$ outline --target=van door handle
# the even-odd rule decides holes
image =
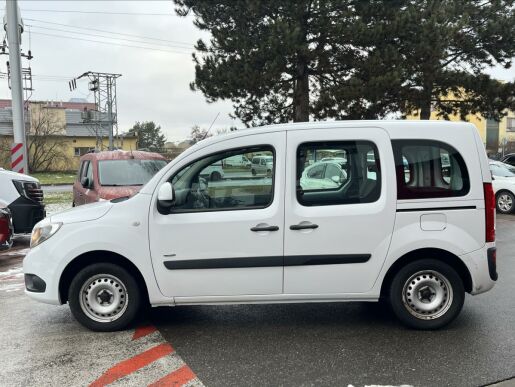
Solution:
[[[299,224],[290,226],[290,230],[294,230],[313,229],[317,229],[319,226],[317,224],[307,223],[304,224],[302,223]]]
[[[250,230],[254,232],[271,231],[278,231],[280,227],[276,226],[254,226],[256,227],[252,227]]]

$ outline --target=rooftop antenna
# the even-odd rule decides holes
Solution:
[[[216,116],[212,122],[210,126],[206,132],[203,138],[201,139],[204,140],[206,138],[210,131],[213,125],[217,119],[220,114],[220,112],[218,112]]]

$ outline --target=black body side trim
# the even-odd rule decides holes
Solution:
[[[478,207],[474,206],[456,206],[452,207],[438,207],[418,208],[409,208],[397,209],[397,212],[409,212],[428,211],[434,211],[455,210],[462,210],[475,209]]]
[[[334,255],[318,255],[314,256],[310,255],[288,256],[284,256],[284,266],[294,266],[317,265],[345,264],[360,263],[365,263],[371,258],[371,254],[347,254],[341,255],[338,254]]]
[[[496,262],[496,249],[497,248],[493,247],[487,250],[488,267],[489,271],[490,278],[494,281],[497,281],[498,277]]]
[[[295,266],[314,265],[347,264],[368,262],[372,254],[346,254],[344,255],[315,255],[283,256],[254,257],[236,258],[201,259],[197,260],[187,260],[165,261],[164,265],[167,269],[172,270],[199,269],[240,268],[265,267]]]

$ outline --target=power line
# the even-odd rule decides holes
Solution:
[[[169,50],[140,46],[130,45],[112,42],[108,42],[89,39],[80,38],[76,37],[60,35],[43,33],[39,32],[32,32],[32,34],[61,38],[90,42],[108,45],[111,45],[134,48],[146,49],[148,50],[165,52],[172,53],[185,54],[189,54],[189,52]]]
[[[187,47],[176,46],[164,44],[147,42],[143,41],[124,38],[112,37],[104,35],[94,34],[84,32],[62,29],[40,26],[27,24],[27,26],[40,29],[47,30],[55,31],[88,36],[104,38],[115,40],[119,40],[131,42],[151,45],[171,48],[188,49]]]
[[[153,37],[124,33],[100,29],[97,29],[89,27],[83,27],[67,24],[51,22],[37,19],[24,18],[24,20],[37,22],[41,23],[54,25],[86,30],[90,31],[94,31],[111,34],[125,36],[140,38],[140,39],[153,40],[171,43],[184,45],[189,47],[193,47],[194,45],[190,43]]]
[[[98,11],[90,11],[68,10],[34,9],[27,9],[23,8],[22,12],[33,12],[68,13],[92,14],[120,15],[124,15],[145,16],[172,16],[172,13],[142,13],[120,12]]]

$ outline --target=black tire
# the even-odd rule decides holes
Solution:
[[[460,276],[450,265],[435,259],[422,259],[410,263],[399,270],[394,276],[389,286],[389,299],[392,310],[398,319],[405,325],[411,328],[423,330],[433,330],[441,328],[453,321],[459,314],[463,306],[465,295],[464,285]],[[426,312],[416,307],[434,308]],[[412,289],[417,292],[411,293]]]
[[[80,324],[93,331],[106,332],[122,330],[126,328],[136,318],[142,302],[140,289],[134,277],[125,269],[117,265],[109,263],[97,263],[86,267],[79,271],[72,281],[69,288],[69,305],[72,313]],[[104,305],[99,305],[98,301],[103,295],[98,295],[103,292],[106,293],[106,297],[113,297],[112,301],[105,301],[108,307],[115,306],[118,308],[111,314],[115,319],[112,321],[106,321],[110,315],[104,315],[96,313]],[[88,304],[86,305],[88,299],[87,290],[83,290],[92,279],[95,279],[89,288],[98,289],[95,296],[92,290],[90,294],[96,299],[96,310]],[[116,296],[101,288],[101,286],[107,286],[115,292]],[[91,316],[98,314],[94,317],[104,321],[97,321]],[[81,305],[88,311],[86,312]],[[117,289],[120,294],[116,293]]]
[[[253,176],[256,176],[257,173],[255,169],[252,169],[251,172]]]
[[[214,181],[214,182],[222,180],[220,179],[222,178],[220,173],[215,171],[216,172],[212,172],[210,176],[210,181]]]
[[[269,169],[268,168],[266,175],[267,177],[271,177],[272,175],[272,171]]]
[[[512,192],[506,191],[502,191],[496,194],[496,207],[498,212],[505,214],[509,214],[513,212],[515,207],[515,197]]]

